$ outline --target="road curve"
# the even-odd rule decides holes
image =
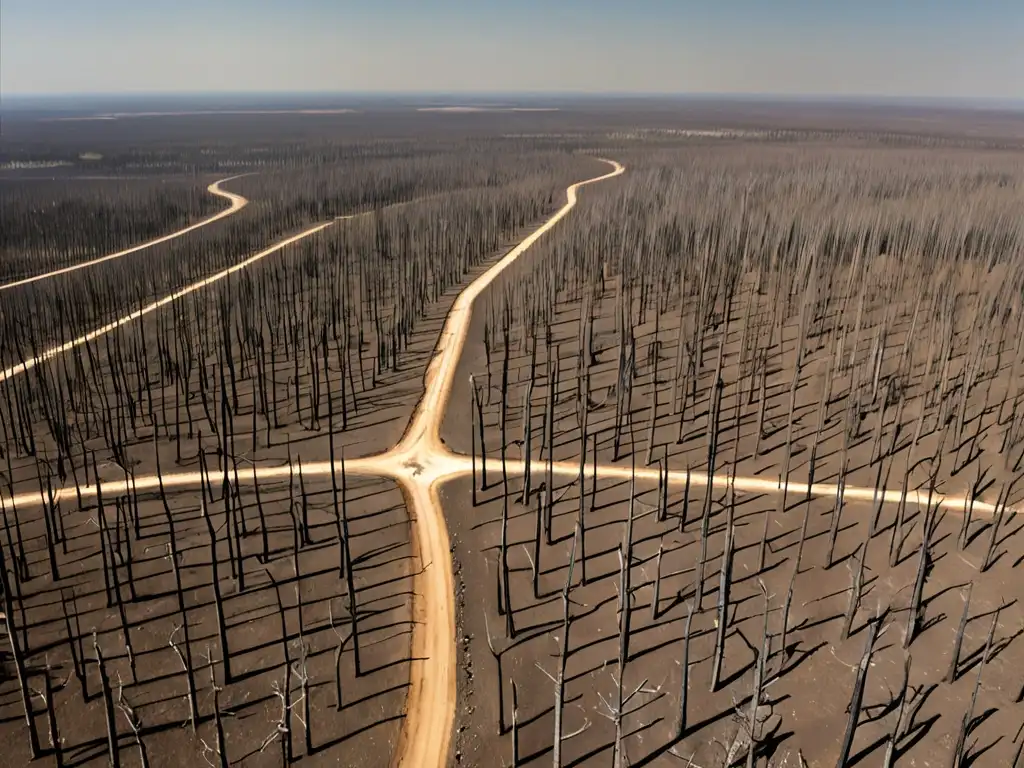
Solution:
[[[23,373],[63,353],[112,331],[125,324],[141,317],[193,292],[218,281],[290,245],[338,223],[372,215],[376,209],[359,213],[340,215],[329,221],[314,225],[299,233],[275,244],[240,262],[182,288],[147,305],[74,339],[46,350],[24,362],[0,371],[0,383]],[[378,210],[388,210],[405,206],[426,198],[417,199],[389,205]]]
[[[332,221],[313,226],[295,235],[277,243],[242,261],[189,285],[72,340],[46,350],[22,363],[10,367],[0,372],[0,383],[23,373],[67,351],[108,333],[127,323],[152,312],[174,301],[224,278],[290,245],[333,225]]]
[[[460,293],[450,309],[424,378],[425,386],[424,394],[413,415],[410,424],[396,450],[401,452],[426,441],[432,453],[442,452],[439,433],[455,372],[468,332],[473,302],[494,279],[572,210],[576,206],[578,189],[622,174],[626,168],[616,161],[597,158],[612,166],[613,170],[600,176],[572,184],[567,189],[567,201],[560,209]]]
[[[206,189],[209,193],[229,200],[230,204],[228,208],[191,225],[171,233],[117,252],[59,269],[0,285],[0,291],[6,290],[86,268],[140,251],[174,239],[227,217],[235,214],[248,204],[249,200],[238,194],[222,189],[219,185],[249,174],[240,174],[211,183]]]
[[[447,765],[457,700],[457,673],[455,591],[449,536],[438,492],[440,482],[451,476],[452,464],[460,463],[441,443],[439,434],[455,372],[467,336],[474,301],[490,283],[576,206],[578,188],[623,174],[624,167],[615,161],[601,160],[613,167],[611,172],[568,186],[565,204],[507,254],[466,287],[455,300],[447,316],[424,377],[424,393],[399,444],[389,453],[404,471],[405,478],[399,478],[406,495],[413,548],[420,566],[414,577],[413,590],[414,598],[410,682],[406,700],[406,715],[392,764],[405,768],[443,768]]]

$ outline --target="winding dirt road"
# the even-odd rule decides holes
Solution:
[[[46,350],[34,357],[0,372],[0,383],[23,373],[63,353],[108,333],[130,322],[154,311],[172,302],[222,279],[294,243],[331,226],[334,222],[319,224],[282,241],[238,263],[191,284],[112,321],[81,336]]]
[[[249,174],[240,174],[211,183],[206,190],[216,196],[228,199],[231,204],[228,208],[182,229],[114,253],[45,273],[21,279],[0,285],[0,292],[9,289],[80,270],[134,253],[180,237],[188,233],[235,214],[247,205],[249,201],[243,196],[221,189],[220,185]]]
[[[284,248],[319,232],[339,222],[370,215],[374,212],[368,212],[338,216],[332,220],[312,226],[212,275],[197,281],[76,338],[46,350],[23,362],[0,371],[0,383],[24,373],[42,363],[52,359],[63,353],[113,331],[119,327],[150,313],[189,294],[208,286],[243,269]],[[400,207],[410,203],[404,202],[386,208]]]
[[[623,165],[606,159],[613,171],[568,187],[566,204],[459,294],[449,312],[424,377],[424,393],[399,444],[384,453],[365,458],[346,460],[344,469],[349,475],[386,477],[395,481],[403,492],[409,512],[412,544],[420,565],[414,579],[412,662],[404,723],[392,763],[403,767],[442,768],[448,761],[456,704],[456,656],[455,591],[448,533],[438,493],[442,483],[471,473],[472,458],[452,452],[441,442],[439,432],[468,330],[475,299],[495,278],[574,208],[579,188],[623,174]],[[738,492],[779,493],[779,482],[755,477],[731,478],[724,473],[711,478],[700,472],[670,471],[667,480],[673,485],[726,488],[732,483]],[[237,265],[167,297],[112,324],[112,328],[242,268],[287,245],[331,225],[332,221],[305,231]],[[199,471],[135,477],[132,482],[135,492],[198,487],[203,481]],[[934,493],[931,502],[961,513],[970,505],[974,513],[990,515],[997,511],[993,504]],[[287,465],[256,467],[237,476],[238,483],[288,478],[292,468]],[[836,484],[803,484],[789,483],[790,493],[832,497],[838,492]],[[5,509],[39,506],[46,502],[40,493],[27,493],[1,499]],[[305,476],[327,476],[341,471],[341,464],[325,461],[302,464]],[[631,467],[598,465],[595,473],[601,478],[630,478]],[[876,500],[876,489],[845,486],[844,498],[868,501]],[[576,462],[554,462],[553,471],[562,477],[578,477],[580,470]],[[105,331],[100,329],[40,356],[46,360]],[[103,493],[113,495],[129,492],[128,483],[122,480],[102,483]],[[925,490],[914,490],[905,495],[909,503],[924,504],[930,494]],[[657,481],[658,469],[637,468],[636,478]],[[898,504],[904,497],[900,491],[886,491],[881,501]],[[510,474],[521,475],[526,465],[521,460],[507,463]],[[57,498],[75,499],[76,489],[67,486],[56,493]],[[546,471],[547,462],[535,461],[530,468],[539,473]],[[82,497],[94,497],[96,486],[80,488]],[[589,464],[583,472],[590,478],[596,469]],[[15,374],[5,370],[0,381]]]
[[[544,223],[460,293],[447,316],[424,378],[425,392],[414,412],[409,427],[398,445],[377,460],[380,470],[387,470],[401,484],[409,509],[411,538],[420,566],[414,578],[414,619],[411,655],[413,659],[403,727],[393,762],[400,766],[444,767],[447,763],[456,706],[456,655],[455,592],[448,533],[438,493],[440,484],[452,476],[452,470],[464,470],[464,457],[456,457],[442,445],[439,433],[455,374],[471,321],[473,301],[494,279],[576,206],[578,188],[623,174],[625,168],[615,161],[603,160],[614,168],[609,173],[569,186],[566,203]]]

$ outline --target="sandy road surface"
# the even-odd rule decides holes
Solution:
[[[182,288],[72,340],[46,350],[24,362],[0,371],[0,383],[23,373],[69,350],[82,345],[202,288],[206,287],[234,273],[246,268],[268,256],[290,245],[325,229],[340,221],[345,221],[363,216],[370,215],[373,211],[339,216],[330,221],[314,225],[251,256],[240,262]],[[391,208],[410,204],[406,202],[386,207]]]
[[[393,759],[394,765],[438,768],[447,765],[456,705],[456,653],[454,587],[449,540],[438,491],[443,482],[471,473],[471,457],[453,453],[441,443],[439,433],[457,365],[467,336],[473,302],[494,278],[547,232],[575,206],[579,187],[622,174],[622,165],[606,160],[614,169],[609,173],[568,187],[566,204],[542,225],[460,293],[449,312],[425,375],[425,391],[399,444],[378,456],[345,461],[344,470],[352,476],[383,476],[398,482],[409,510],[411,537],[420,566],[414,580],[414,625],[411,650],[412,662],[403,729]],[[738,492],[779,493],[779,482],[755,477],[730,477],[725,472],[710,478],[705,472],[669,471],[669,484],[727,489],[731,483]],[[135,477],[131,483],[135,491],[196,487],[203,481],[199,471]],[[985,502],[933,493],[930,502],[960,513],[970,506],[975,514],[994,514],[995,506]],[[238,473],[238,483],[288,478],[292,468],[287,465],[253,467]],[[310,229],[219,274],[182,290],[189,293],[288,244],[329,226],[330,222]],[[833,497],[838,490],[836,484],[805,484],[792,482],[787,485],[791,494]],[[41,505],[46,501],[39,492],[0,498],[3,510]],[[302,464],[304,476],[325,476],[342,471],[341,462],[322,461]],[[598,477],[630,479],[633,468],[599,464],[595,470]],[[877,500],[877,489],[845,486],[843,498],[866,501]],[[578,477],[578,463],[553,462],[552,471],[562,477]],[[129,492],[128,481],[103,482],[103,492],[114,495]],[[909,503],[924,504],[930,498],[927,490],[912,490],[905,495]],[[656,482],[658,469],[636,468],[636,478]],[[885,491],[880,500],[898,504],[904,497],[900,491]],[[519,476],[526,469],[523,461],[508,461],[508,472]],[[52,357],[87,339],[83,338],[43,354]],[[74,487],[57,490],[56,498],[74,499]],[[532,461],[531,472],[544,473],[548,465],[543,461]],[[80,488],[82,497],[96,496],[96,486]],[[591,477],[596,468],[586,465],[583,475]],[[165,304],[184,292],[157,301]],[[5,371],[0,381],[14,374]]]
[[[124,250],[70,266],[0,285],[1,291],[83,269],[137,252],[174,239],[234,214],[246,206],[249,201],[243,196],[221,189],[220,185],[248,174],[241,174],[214,182],[206,188],[211,194],[230,200],[230,207],[182,229]]]
[[[421,565],[413,580],[415,622],[413,626],[410,683],[407,695],[406,714],[393,763],[402,766],[444,767],[447,763],[457,695],[455,592],[448,533],[438,494],[439,486],[465,458],[453,456],[441,443],[439,434],[455,372],[468,332],[474,300],[494,279],[576,206],[578,188],[623,174],[624,167],[615,161],[603,160],[614,168],[609,173],[568,186],[566,203],[540,226],[461,292],[448,313],[425,376],[425,391],[413,414],[409,427],[397,446],[380,458],[398,463],[402,471],[397,477],[404,491],[409,509],[412,544]]]
[[[23,373],[65,352],[106,334],[136,319],[152,312],[172,302],[224,278],[294,243],[331,226],[333,222],[319,224],[273,245],[266,249],[238,263],[191,284],[112,321],[81,336],[46,350],[34,357],[0,372],[0,383]]]
[[[398,454],[395,449],[372,457],[345,460],[346,475],[365,477],[385,476],[406,483],[425,484],[427,480],[436,484],[470,474],[473,466],[469,457],[440,448],[424,465],[417,464],[410,456]],[[740,493],[780,493],[779,482],[755,477],[731,477],[725,472],[714,475],[712,488],[726,490],[735,479],[735,489]],[[120,479],[102,483],[103,494],[114,496],[134,491],[143,493],[158,490],[162,484],[156,475],[139,475],[132,484]],[[290,474],[289,465],[259,466],[238,471],[238,483],[247,486],[255,480],[287,480]],[[199,472],[177,472],[162,475],[163,487],[168,490],[198,487],[203,482]],[[668,483],[677,488],[686,484],[688,474],[692,489],[709,485],[707,473],[674,469],[668,473]],[[0,502],[6,510],[13,505],[20,509],[43,505],[47,500],[38,491],[9,496],[0,496]],[[931,503],[949,511],[962,513],[973,501],[969,498],[932,492]],[[341,462],[303,462],[303,474],[318,478],[341,472]],[[877,501],[875,488],[846,485],[843,499],[857,501]],[[598,464],[597,475],[600,479],[630,479],[630,468]],[[555,461],[552,466],[554,474],[563,477],[579,477],[578,462]],[[811,486],[812,498],[834,497],[839,486],[829,483],[816,483]],[[906,499],[909,504],[925,505],[929,498],[928,488],[907,490]],[[971,509],[974,514],[991,515],[997,511],[996,505],[976,498]],[[635,475],[638,480],[657,482],[658,469],[637,467]],[[68,502],[76,499],[74,486],[55,490],[53,500]],[[510,476],[521,476],[524,471],[524,461],[507,460],[506,467]],[[807,494],[806,483],[789,482],[789,493],[794,499]],[[887,504],[896,504],[904,499],[901,491],[887,490],[881,500]],[[531,461],[531,473],[540,477],[547,469],[547,461]],[[80,487],[83,500],[96,497],[97,486]],[[585,479],[594,476],[593,465],[588,463],[584,471]],[[498,462],[498,457],[488,456],[488,462]],[[1007,512],[1020,510],[1007,507]]]

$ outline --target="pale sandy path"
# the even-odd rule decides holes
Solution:
[[[460,293],[449,312],[424,377],[425,391],[399,444],[377,456],[346,460],[343,470],[351,476],[387,477],[400,486],[409,510],[412,545],[420,565],[414,577],[412,660],[405,720],[392,763],[405,767],[443,768],[448,760],[457,699],[456,680],[455,591],[448,534],[438,494],[442,483],[471,474],[472,458],[451,452],[440,440],[439,431],[470,323],[473,302],[493,279],[575,207],[577,188],[622,174],[623,166],[607,159],[614,171],[567,188],[567,203],[542,225]],[[103,493],[110,495],[158,490],[194,488],[203,482],[199,471],[137,476],[130,484],[123,480],[102,483]],[[726,489],[731,483],[740,493],[780,493],[779,481],[753,477],[732,478],[722,472],[709,480],[712,487]],[[955,512],[962,512],[970,505],[975,514],[992,515],[997,507],[982,501],[931,493],[931,503]],[[253,467],[238,473],[237,482],[247,485],[258,481],[287,480],[293,470],[287,465]],[[795,496],[835,497],[837,485],[789,482],[788,489]],[[708,487],[708,474],[691,471],[669,471],[668,482],[674,486]],[[1,498],[4,509],[39,506],[46,501],[39,492]],[[341,462],[320,461],[302,464],[304,476],[329,476],[342,470]],[[629,466],[597,465],[597,477],[629,480],[633,470]],[[875,488],[845,486],[844,499],[877,502]],[[235,266],[232,271],[331,224],[321,224]],[[579,477],[577,462],[554,461],[552,471],[562,477]],[[929,500],[928,490],[912,490],[906,494],[907,502],[922,505]],[[656,483],[658,469],[636,468],[636,478]],[[881,499],[886,503],[899,503],[904,497],[900,491],[886,491]],[[526,464],[521,461],[506,461],[508,472],[521,476]],[[77,491],[73,487],[57,490],[55,499],[73,500]],[[547,461],[531,461],[531,471],[539,475],[547,471]],[[82,497],[95,497],[97,486],[81,487]],[[219,277],[215,276],[185,290],[195,290]],[[584,477],[593,477],[595,467],[585,466]]]
[[[370,211],[362,213],[337,216],[333,220],[312,226],[253,255],[240,262],[182,288],[72,340],[43,351],[37,356],[10,367],[0,372],[0,383],[24,373],[42,363],[52,359],[65,352],[89,342],[187,295],[210,285],[241,270],[286,247],[332,226],[337,222],[353,219],[373,213]],[[411,204],[407,202],[395,204],[386,208],[398,207]]]
[[[334,222],[327,222],[311,227],[264,250],[238,263],[191,284],[112,321],[81,336],[46,350],[34,357],[0,372],[0,383],[23,373],[65,352],[95,339],[185,296],[220,280],[290,245],[331,226]]]
[[[0,285],[0,292],[9,289],[80,270],[134,253],[180,237],[188,233],[235,214],[247,205],[249,201],[243,196],[221,189],[220,185],[249,174],[241,174],[214,182],[206,188],[209,193],[229,200],[231,204],[228,208],[191,225],[171,233],[117,252],[59,269]]]
[[[439,433],[455,374],[468,331],[474,299],[503,271],[576,206],[578,188],[623,174],[625,168],[615,161],[605,160],[614,169],[606,174],[568,186],[566,204],[460,293],[449,311],[424,378],[424,394],[413,415],[409,427],[398,445],[382,457],[401,466],[401,474],[394,476],[401,482],[409,508],[411,537],[420,566],[414,577],[414,618],[411,655],[413,660],[403,726],[393,762],[399,766],[443,768],[447,763],[457,700],[456,677],[457,668],[454,577],[452,572],[449,537],[438,494],[439,484],[449,477],[453,459],[441,443]]]
[[[396,449],[370,457],[345,460],[346,475],[365,477],[385,476],[406,483],[437,484],[469,475],[472,467],[471,458],[440,448],[420,464],[408,454],[399,454]],[[145,492],[159,489],[160,483],[156,474],[135,477],[134,486],[121,479],[102,483],[103,494],[114,496],[134,491]],[[251,485],[255,477],[258,481],[289,480],[289,465],[276,466],[260,466],[239,471],[238,481],[242,485]],[[751,477],[735,477],[736,492],[754,494],[773,494],[781,491],[778,481]],[[163,474],[163,486],[167,491],[198,487],[202,481],[199,471]],[[685,486],[689,474],[689,484],[694,489],[708,486],[708,474],[699,471],[673,470],[668,473],[668,483],[675,487]],[[931,504],[946,510],[961,513],[971,504],[971,498],[931,492]],[[46,501],[38,491],[2,497],[2,503],[9,508],[12,503],[19,509],[40,506]],[[303,462],[303,474],[315,477],[341,473],[341,462]],[[846,485],[844,492],[844,500],[872,502],[877,501],[875,488]],[[632,472],[629,467],[598,464],[597,478],[629,480]],[[555,461],[552,472],[559,477],[579,477],[578,462]],[[811,497],[835,497],[839,486],[831,483],[816,483],[811,486]],[[922,506],[928,502],[930,492],[925,488],[907,490],[906,499],[908,503]],[[977,498],[973,503],[973,513],[989,516],[995,513],[997,506]],[[711,487],[725,491],[733,480],[726,471],[715,475]],[[74,486],[55,490],[54,501],[72,502],[76,497]],[[657,483],[657,468],[636,468],[636,479]],[[521,476],[524,470],[524,461],[506,460],[506,469],[511,476]],[[795,498],[807,495],[807,483],[789,482],[789,493]],[[887,490],[882,498],[883,503],[896,504],[904,500],[901,491]],[[531,461],[531,472],[536,478],[547,471],[547,461]],[[89,499],[96,497],[97,489],[94,485],[80,487],[82,498]],[[587,464],[584,478],[594,477],[593,465]],[[497,467],[499,458],[491,456],[487,461]]]

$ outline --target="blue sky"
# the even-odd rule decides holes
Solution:
[[[414,92],[568,92],[737,93],[1024,98],[1024,0],[707,0],[209,0],[1,0],[0,5],[0,94],[319,91]]]

